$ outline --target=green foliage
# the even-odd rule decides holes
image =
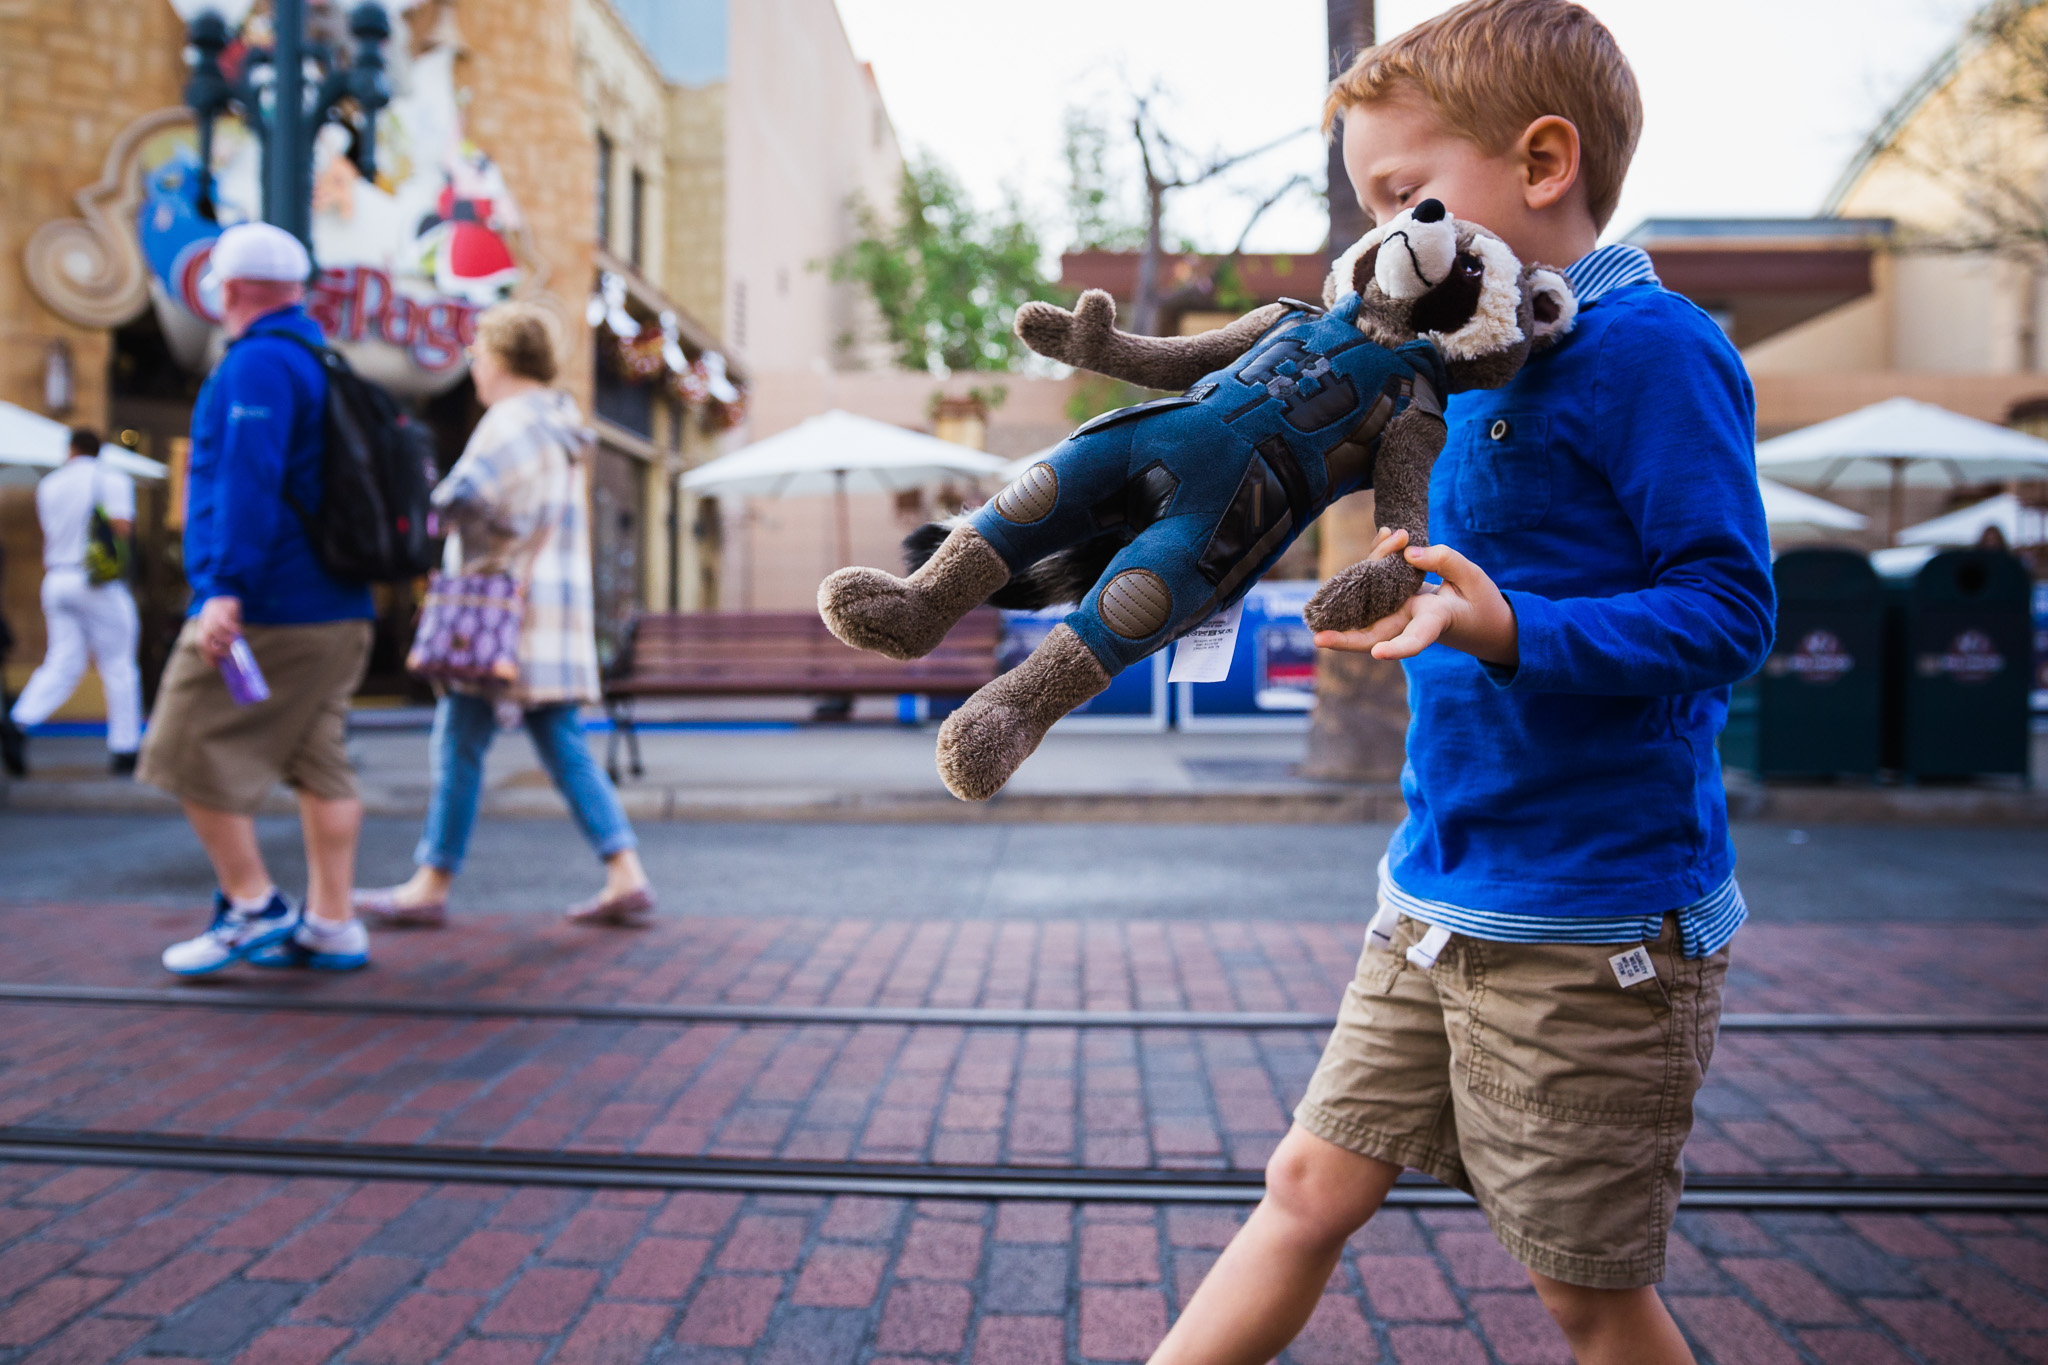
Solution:
[[[1242,315],[1259,306],[1261,301],[1244,286],[1239,260],[1234,256],[1223,258],[1214,271],[1212,297],[1214,307],[1218,310]]]
[[[1064,114],[1064,155],[1068,168],[1067,209],[1073,233],[1073,249],[1135,250],[1144,242],[1144,225],[1132,209],[1124,184],[1111,165],[1108,154],[1111,135],[1099,112],[1071,105]]]
[[[1066,414],[1073,424],[1078,425],[1101,414],[1161,396],[1160,392],[1109,377],[1084,371],[1077,371],[1075,384],[1066,406]]]
[[[1010,329],[1019,304],[1057,293],[1042,269],[1043,252],[1035,231],[1014,203],[991,215],[978,211],[955,179],[938,162],[923,158],[906,166],[891,222],[857,196],[852,205],[861,237],[829,263],[832,279],[863,284],[876,305],[900,365],[936,374],[1013,369],[1026,353]]]

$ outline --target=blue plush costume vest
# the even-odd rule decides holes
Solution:
[[[1370,485],[1381,434],[1391,419],[1417,401],[1439,414],[1447,382],[1441,358],[1426,340],[1390,350],[1369,340],[1353,325],[1361,301],[1353,292],[1326,313],[1302,304],[1279,319],[1243,356],[1178,395],[1105,414],[1082,426],[969,520],[1014,571],[1104,532],[1127,526],[1135,535],[1067,621],[1112,676],[1238,600],[1332,501]]]

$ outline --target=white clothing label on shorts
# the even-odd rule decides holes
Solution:
[[[1206,683],[1223,681],[1228,674],[1241,621],[1243,603],[1241,599],[1227,609],[1213,616],[1181,638],[1176,644],[1168,682]]]
[[[1433,969],[1442,950],[1451,937],[1451,931],[1440,926],[1431,926],[1420,940],[1408,949],[1406,957],[1409,962],[1425,970]]]
[[[1399,918],[1398,909],[1384,899],[1379,899],[1377,912],[1367,928],[1366,940],[1368,949],[1380,951],[1392,951],[1393,939]]]
[[[1644,947],[1639,946],[1609,957],[1610,965],[1620,986],[1627,989],[1642,982],[1655,979],[1656,974],[1650,956]]]

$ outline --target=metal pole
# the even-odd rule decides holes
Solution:
[[[266,146],[264,215],[266,220],[293,233],[311,250],[311,143],[307,128],[304,68],[305,0],[274,0],[273,16],[275,29],[273,107],[268,121],[270,133]]]
[[[1900,529],[1903,513],[1904,481],[1906,460],[1894,457],[1889,460],[1891,475],[1888,504],[1888,544],[1896,543],[1896,537]]]
[[[837,567],[845,567],[851,564],[850,539],[850,517],[846,487],[846,471],[839,470],[835,472],[835,516],[838,552]]]
[[[1374,45],[1376,38],[1376,7],[1372,0],[1326,0],[1326,11],[1329,75],[1333,81],[1363,49]],[[1327,153],[1327,179],[1330,231],[1328,254],[1332,261],[1367,230],[1365,216],[1357,201],[1343,162],[1342,143],[1340,138],[1330,141]]]

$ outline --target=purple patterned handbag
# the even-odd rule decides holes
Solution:
[[[407,662],[408,671],[430,682],[503,687],[518,682],[518,650],[524,618],[524,589],[511,573],[453,574],[435,573],[431,576]]]

